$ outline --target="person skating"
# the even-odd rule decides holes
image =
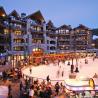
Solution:
[[[58,78],[60,74],[60,70],[58,70],[57,72],[57,76]]]
[[[32,69],[30,67],[30,74],[32,74]]]
[[[70,64],[69,60],[67,65],[71,65]]]
[[[64,75],[64,69],[62,72],[62,78]]]
[[[48,83],[50,81],[49,74],[46,79]]]

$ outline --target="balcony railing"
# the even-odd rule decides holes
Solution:
[[[39,33],[44,33],[46,31],[42,30],[38,30],[30,29],[31,33],[36,33],[34,32]]]
[[[77,33],[77,35],[87,35],[87,33]]]
[[[26,28],[17,26],[12,25],[11,27],[10,25],[11,29],[18,30],[26,31]]]
[[[70,43],[60,43],[57,45],[62,46],[70,46]]]
[[[57,34],[62,35],[70,35],[70,32],[60,32]]]
[[[31,23],[31,26],[42,27],[43,27],[43,25],[39,23]]]
[[[16,22],[14,23],[18,22],[16,23],[22,23],[23,24],[24,23],[25,25],[25,22],[19,19],[20,20],[16,19],[11,19],[11,22]]]
[[[14,46],[26,46],[28,44],[26,43],[18,43],[14,42],[13,45]]]
[[[62,38],[57,39],[60,41],[70,41],[70,39]]]
[[[26,33],[17,34],[13,33],[13,37],[24,38],[26,38],[23,36],[27,36]]]

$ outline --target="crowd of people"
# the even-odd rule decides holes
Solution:
[[[33,80],[33,78],[29,78],[28,80],[26,77],[25,81],[22,82],[21,80],[20,87],[20,98],[60,98],[57,96],[59,96],[63,95],[63,97],[65,93],[66,94],[65,90],[65,86],[61,83],[63,82],[59,83],[58,81],[55,85],[52,85],[51,81],[48,75],[46,78],[47,79],[42,81],[42,82],[37,79],[38,80]],[[64,96],[63,98],[65,98]]]
[[[19,80],[19,84],[20,92],[19,90],[20,94],[20,98],[60,98],[57,96],[61,96],[63,95],[64,97],[65,92],[65,88],[63,84],[58,82],[54,85],[51,83],[51,79],[50,79],[49,75],[47,76],[45,80],[41,81],[37,80],[39,79],[34,80],[33,78],[27,78],[29,77],[24,78],[22,75],[21,70],[20,68],[15,69],[17,68],[13,69],[15,68],[8,70],[10,71],[5,71],[2,73],[2,77],[3,81],[9,79],[12,81],[14,81]],[[12,95],[12,87],[11,83],[8,87],[8,98],[13,98]],[[30,68],[30,73],[32,73],[32,71]]]

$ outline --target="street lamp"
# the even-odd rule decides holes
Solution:
[[[75,71],[76,73],[79,72],[78,66],[78,62],[76,54],[76,40],[77,36],[75,32],[74,33],[74,55],[76,59],[76,67]],[[73,68],[72,73],[74,69],[74,65],[70,66]],[[73,60],[72,61],[73,63]]]
[[[76,57],[76,67],[75,72],[78,73],[79,72],[78,65],[78,59]]]
[[[78,68],[78,57],[77,54],[75,53],[75,58],[76,58],[76,68],[75,71],[77,73],[79,72],[79,68]],[[75,34],[75,44],[76,44],[76,34]],[[75,52],[77,52],[75,51]],[[75,47],[76,47],[76,46]]]
[[[72,55],[72,60],[71,69],[71,73],[73,73],[74,69],[73,59],[74,61],[73,57],[73,53]]]

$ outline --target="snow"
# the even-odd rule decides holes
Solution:
[[[70,65],[66,65],[68,64],[68,61],[67,61],[64,63],[60,62],[59,66],[56,64],[52,64],[52,63],[48,65],[42,65],[34,67],[34,66],[29,67],[22,70],[22,73],[26,76],[38,78],[41,80],[43,79],[47,79],[46,78],[49,74],[50,79],[54,81],[61,81],[69,78],[70,70]],[[85,58],[88,60],[88,64],[85,64],[85,59],[79,59],[78,61],[79,73],[76,74],[76,78],[85,78],[83,77],[88,78],[92,78],[96,72],[98,75],[98,59],[96,59],[93,61],[94,60],[90,57],[91,58]],[[58,77],[57,74],[58,69],[60,71],[60,75]],[[62,71],[64,71],[64,75],[62,78]],[[76,60],[74,60],[74,65],[76,65]],[[30,68],[32,69],[32,73],[30,73]],[[60,65],[61,67],[61,68],[59,67]],[[71,64],[71,61],[70,62]]]
[[[0,86],[0,98],[7,98],[8,92],[8,87],[4,86]]]

